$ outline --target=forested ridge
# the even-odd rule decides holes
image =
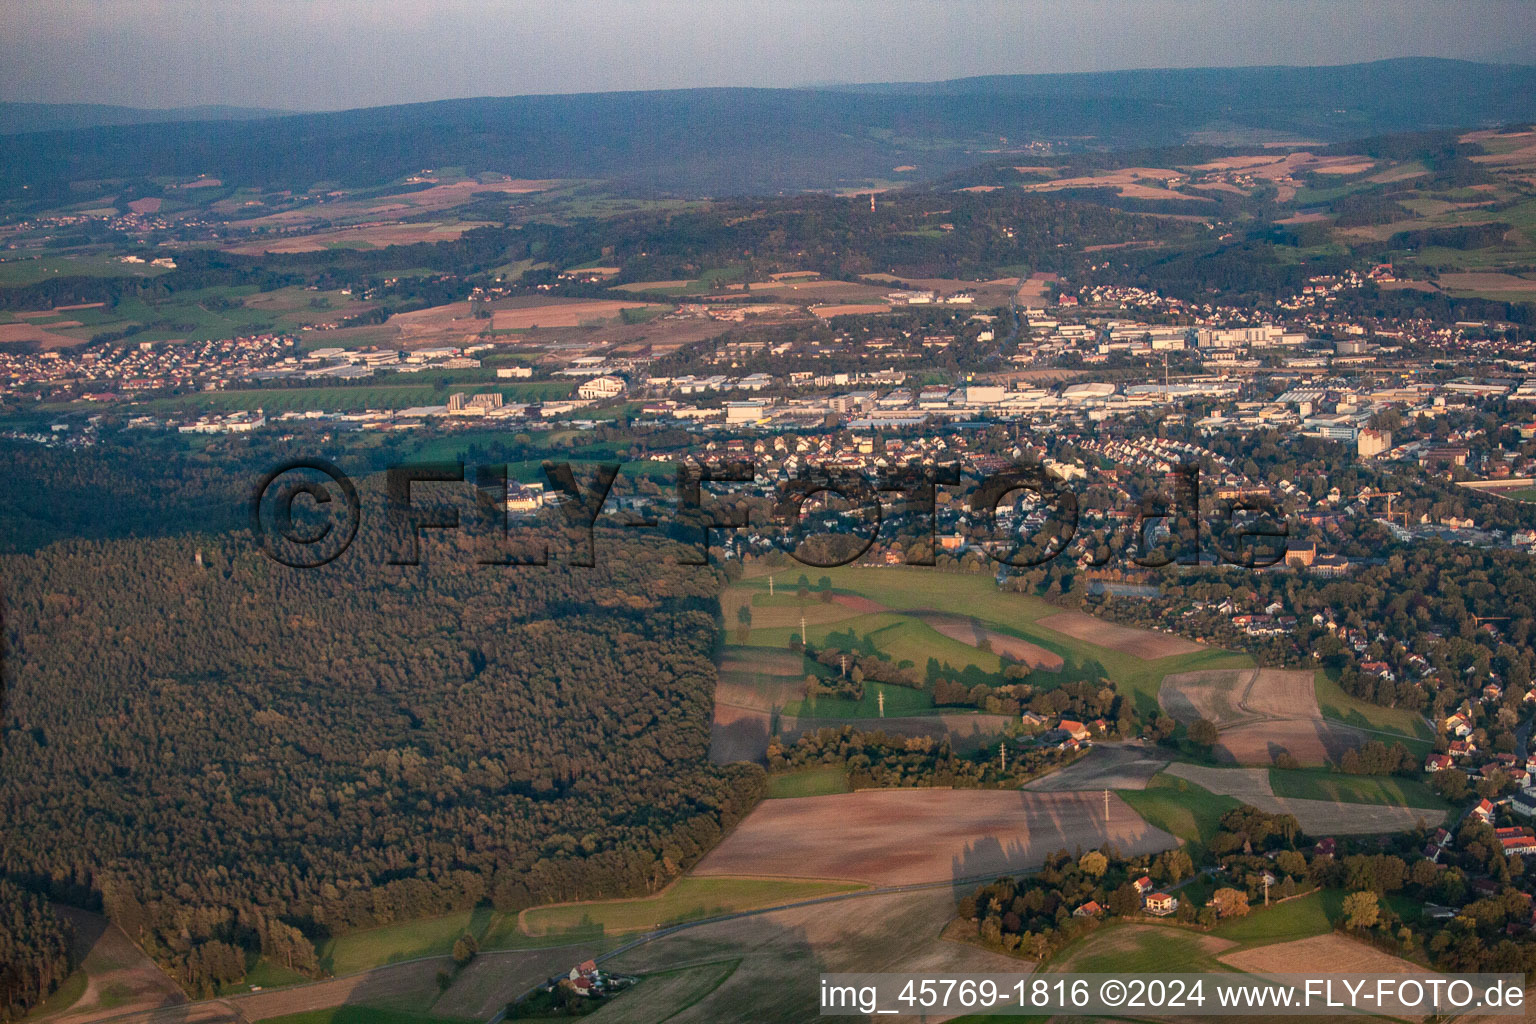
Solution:
[[[241,976],[254,953],[316,973],[315,944],[329,934],[488,902],[507,910],[544,902],[655,891],[693,861],[759,799],[763,775],[756,767],[707,764],[718,581],[715,569],[677,565],[619,542],[590,569],[477,566],[472,549],[433,539],[423,567],[388,567],[382,539],[365,530],[351,552],[322,570],[298,571],[268,562],[246,534],[62,543],[1,561],[7,649],[0,811],[5,817],[0,873],[31,890],[105,911],[194,993]]]

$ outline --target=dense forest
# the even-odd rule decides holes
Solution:
[[[18,1020],[56,989],[70,971],[70,929],[36,893],[23,890],[0,877],[0,1021]]]
[[[8,689],[0,738],[0,809],[7,823],[0,852],[0,875],[53,898],[104,910],[194,993],[240,977],[256,951],[298,970],[316,971],[315,944],[329,934],[486,903],[510,910],[536,903],[656,891],[708,849],[760,796],[763,772],[751,766],[707,765],[718,575],[616,542],[593,569],[478,566],[469,540],[428,541],[424,566],[388,566],[383,532],[365,529],[349,554],[320,570],[297,571],[269,562],[245,534],[122,541],[71,541],[3,560]]]
[[[602,178],[641,193],[727,195],[842,186],[850,180],[885,178],[895,166],[916,164],[929,176],[971,163],[976,150],[1039,140],[1070,149],[1168,145],[1207,131],[1255,130],[1328,140],[1363,134],[1536,118],[1536,71],[1521,66],[1416,58],[1332,67],[1215,68],[979,77],[932,83],[900,83],[813,89],[713,89],[469,99],[242,121],[234,131],[227,121],[113,125],[11,136],[0,156],[0,195],[45,203],[64,193],[68,181],[206,174],[229,183],[270,188],[304,188],[323,180],[349,187],[378,185],[429,167],[455,166],[531,178]]]

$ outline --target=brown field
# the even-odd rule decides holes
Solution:
[[[1146,661],[1202,650],[1202,646],[1180,637],[1114,623],[1077,611],[1064,611],[1038,619],[1037,624],[1078,640],[1130,654]]]
[[[1055,653],[1016,637],[983,627],[977,620],[941,612],[919,612],[914,615],[942,635],[979,648],[985,639],[993,653],[1031,667],[1049,671],[1059,671],[1064,665],[1063,659]]]
[[[743,671],[802,679],[804,674],[804,660],[802,655],[786,650],[772,650],[752,648],[732,648],[720,660],[719,668],[720,672]]]
[[[1498,272],[1462,272],[1441,274],[1439,281],[1442,291],[1454,292],[1496,293],[1496,297],[1513,301],[1536,298],[1536,279]]]
[[[275,213],[255,216],[240,223],[247,226],[295,226],[321,219],[334,223],[349,220],[397,219],[401,214],[445,210],[469,201],[476,192],[500,192],[511,196],[548,190],[558,183],[552,180],[509,180],[484,184],[468,181],[438,185],[421,191],[357,199],[342,197],[323,203],[317,203]]]
[[[228,999],[248,1020],[255,1021],[349,1004],[376,1004],[409,998],[434,991],[436,973],[451,964],[451,957],[445,956],[387,966],[350,976],[280,989],[239,995]]]
[[[28,323],[14,323],[12,324],[0,324],[0,343],[32,342],[44,349],[58,349],[82,344],[82,339],[52,332],[48,328]],[[49,326],[64,326],[62,323]]]
[[[153,214],[159,212],[163,201],[160,197],[146,197],[127,203],[127,208],[136,214]]]
[[[956,189],[960,192],[987,192],[1000,190],[1004,187],[1000,185],[974,185]]]
[[[1320,165],[1313,169],[1316,173],[1346,175],[1357,174],[1369,170],[1376,165],[1372,159],[1358,162]]]
[[[947,888],[910,893],[869,895],[825,905],[789,909],[696,927],[620,954],[604,964],[607,969],[638,975],[737,960],[741,963],[701,999],[696,990],[682,992],[661,973],[593,1015],[592,1024],[721,1024],[746,1020],[790,1024],[811,1024],[819,1019],[816,979],[821,972],[886,972],[946,976],[969,973],[1028,974],[1034,964],[970,944],[941,937],[954,915],[954,893]],[[916,1022],[915,1016],[881,1015],[881,1021]],[[957,1014],[928,1014],[926,1020],[937,1023]]]
[[[856,614],[871,614],[888,611],[886,606],[872,599],[860,595],[838,594],[834,596],[834,603],[851,610]]]
[[[406,245],[454,240],[472,228],[484,226],[484,222],[460,222],[451,224],[422,223],[369,225],[247,242],[229,247],[230,252],[254,255],[265,253],[295,253],[317,251],[333,248],[380,248],[395,245]]]
[[[1267,945],[1226,954],[1219,957],[1222,961],[1247,973],[1260,974],[1275,972],[1337,974],[1344,973],[1396,975],[1401,974],[1435,974],[1420,966],[1336,933],[1330,933],[1304,939]]]
[[[754,283],[751,290],[753,295],[768,295],[779,301],[798,304],[821,303],[872,303],[882,301],[887,289],[880,286],[833,280],[808,280],[796,278],[775,282],[764,282]]]
[[[1037,272],[1030,275],[1028,279],[1020,283],[1016,294],[1019,300],[1025,302],[1042,300],[1048,291],[1048,286],[1060,278],[1055,273]]]
[[[889,304],[859,303],[841,303],[835,304],[812,306],[808,308],[810,312],[823,319],[846,315],[862,315],[891,312],[892,308]]]
[[[1357,730],[1325,721],[1317,704],[1312,672],[1269,669],[1245,669],[1185,673],[1166,677],[1159,692],[1159,703],[1179,722],[1190,723],[1202,717],[1216,724],[1221,734],[1216,751],[1235,763],[1270,764],[1282,752],[1288,752],[1303,764],[1320,764],[1339,758],[1345,750],[1362,745],[1363,737]]]
[[[1056,179],[1048,182],[1025,184],[1024,188],[1031,191],[1053,191],[1072,188],[1116,187],[1118,196],[1128,198],[1184,200],[1194,203],[1211,201],[1203,197],[1193,196],[1164,187],[1145,184],[1148,180],[1165,181],[1184,176],[1183,172],[1159,168],[1124,168],[1103,175]]]
[[[1100,794],[1038,793],[998,790],[947,790],[915,789],[867,791],[828,796],[774,800],[763,803],[695,867],[694,875],[758,875],[858,880],[877,885],[895,885],[989,876],[1036,867],[1048,853],[1063,849],[1095,848],[1111,841],[1123,856],[1158,851],[1176,846],[1175,838],[1149,825],[1118,798],[1110,798],[1110,827],[1106,829]]]
[[[536,305],[494,310],[493,315],[493,326],[496,330],[565,327],[576,327],[591,321],[617,318],[624,309],[646,309],[646,303],[617,300],[579,300],[546,300]]]
[[[646,291],[657,289],[684,288],[694,282],[687,279],[675,279],[673,280],[662,280],[635,282],[613,285],[613,290],[628,291]]]

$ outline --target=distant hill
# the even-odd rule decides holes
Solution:
[[[214,105],[161,109],[146,109],[100,104],[60,104],[0,102],[0,135],[87,128],[111,125],[129,125],[177,122],[244,120],[282,115],[287,111]]]
[[[471,99],[257,119],[104,126],[11,137],[0,150],[0,195],[46,195],[70,180],[156,175],[211,175],[229,183],[302,188],[322,179],[356,187],[383,183],[423,168],[450,166],[530,177],[600,178],[636,192],[719,195],[819,188],[892,177],[896,166],[915,165],[911,178],[929,178],[1022,149],[1030,140],[1088,149],[1167,145],[1225,137],[1335,140],[1431,128],[1462,128],[1536,120],[1536,67],[1415,58],[1336,67],[1189,69],[992,77],[810,89],[711,89]]]

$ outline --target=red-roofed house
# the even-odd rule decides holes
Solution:
[[[1059,724],[1058,728],[1065,732],[1074,739],[1081,741],[1088,740],[1092,736],[1088,728],[1082,722],[1063,718]]]
[[[1091,900],[1086,903],[1078,907],[1073,913],[1073,917],[1096,917],[1103,913],[1103,908],[1095,901]]]
[[[1177,898],[1169,894],[1161,892],[1156,892],[1147,896],[1145,900],[1145,908],[1148,913],[1157,916],[1165,916],[1177,910],[1178,904]]]

